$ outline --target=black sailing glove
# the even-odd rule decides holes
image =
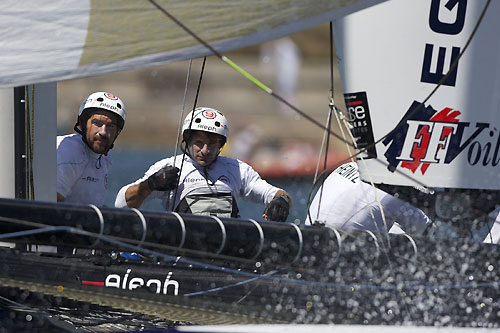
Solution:
[[[177,167],[167,166],[158,171],[154,174],[150,176],[147,180],[149,188],[153,191],[157,190],[158,191],[169,191],[175,189],[177,184],[178,178],[178,174],[179,170]]]
[[[285,222],[289,214],[290,205],[289,202],[290,200],[288,196],[283,194],[281,194],[275,197],[274,197],[272,201],[268,204],[264,212],[264,216],[267,220],[281,222]]]

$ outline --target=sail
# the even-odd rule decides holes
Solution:
[[[28,0],[21,3],[14,0],[7,0],[0,3],[0,87],[10,87],[26,84],[77,78],[159,64],[207,55],[211,52],[149,1],[120,0]],[[316,0],[300,1],[286,0],[264,1],[231,0],[221,1],[209,1],[157,0],[157,4],[163,8],[202,39],[221,52],[258,43],[322,24],[343,15],[386,0]]]
[[[403,0],[386,2],[346,16],[335,21],[334,34],[348,113],[359,148],[368,148],[357,160],[363,179],[380,183],[404,185],[424,185],[438,187],[482,189],[500,189],[498,168],[500,163],[500,80],[499,64],[500,42],[498,37],[500,5],[498,1],[477,0],[473,1],[461,0],[454,1],[436,0],[422,1]],[[484,16],[480,16],[488,3]],[[453,63],[457,66],[450,70]]]

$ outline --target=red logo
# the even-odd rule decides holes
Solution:
[[[109,93],[105,93],[105,96],[110,99],[112,100],[116,100],[119,98],[117,97],[116,96]]]
[[[214,111],[204,110],[202,114],[205,118],[210,119],[214,119],[216,117],[216,113]]]

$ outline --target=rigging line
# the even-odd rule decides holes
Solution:
[[[330,39],[329,43],[330,47],[330,77],[331,83],[330,90],[329,111],[327,119],[327,127],[330,132],[331,130],[331,120],[335,105],[334,98],[334,73],[333,68],[334,64],[333,59],[333,23],[331,20],[329,25]],[[320,150],[320,155],[314,177],[313,184],[316,180],[319,169],[319,165],[322,152],[323,154],[323,146],[326,138],[326,147],[324,150],[325,155],[324,160],[323,170],[327,169],[328,154],[330,141],[330,137],[329,132],[325,131],[324,132],[321,149]],[[324,186],[321,186],[320,189],[317,215],[316,217],[318,220],[321,207]],[[344,134],[343,136],[344,142],[346,142]]]
[[[330,94],[329,109],[330,107],[328,126],[328,132],[331,133],[331,114],[333,113],[335,104],[334,99],[334,74],[333,65],[334,67],[333,56],[334,53],[333,48],[333,23],[334,22],[330,21],[329,30],[330,28],[330,79],[331,81]],[[323,169],[326,169],[327,165],[328,154],[330,141],[330,136],[328,133],[325,152],[324,165]]]
[[[280,96],[273,92],[274,91],[242,68],[225,56],[220,53],[181,22],[161,6],[154,0],[149,0],[154,6],[173,21],[206,48],[214,55],[246,78],[254,84],[276,99],[283,103],[309,121],[324,130],[328,131],[332,135],[338,139],[342,138],[336,134],[330,131],[317,121],[301,110],[296,107]]]
[[[30,168],[29,172],[30,182],[29,181],[30,187],[31,199],[35,201],[34,182],[34,173],[33,169],[34,151],[34,144],[35,126],[34,121],[35,113],[34,115],[35,107],[35,86],[34,84],[30,87],[32,88],[31,95],[31,122],[30,145],[30,152],[29,156],[30,162]]]
[[[419,290],[425,289],[429,290],[440,289],[446,290],[451,289],[461,289],[470,288],[472,289],[498,287],[500,286],[500,282],[496,281],[486,282],[474,282],[463,284],[438,284],[412,283],[402,282],[395,284],[380,285],[351,283],[339,283],[315,281],[303,280],[297,280],[290,278],[276,277],[234,269],[222,267],[210,264],[201,263],[197,261],[182,258],[176,261],[179,263],[186,263],[197,267],[249,277],[259,277],[266,280],[277,281],[301,285],[310,285],[318,287],[345,288],[353,291],[358,290],[378,290],[382,291]],[[22,236],[26,234],[37,234],[55,231],[66,231],[72,233],[88,236],[95,236],[95,233],[88,232],[77,228],[64,226],[53,227],[42,229],[18,232],[0,235],[0,239],[12,237]],[[177,259],[177,257],[172,256],[145,249],[141,249],[137,247],[123,242],[117,241],[106,236],[102,236],[103,240],[111,244],[127,248],[133,250],[143,250],[149,254],[168,260]]]
[[[326,136],[326,145],[325,152],[323,169],[326,169],[327,167],[328,154],[330,142],[330,137],[329,133],[331,133],[331,116],[334,110],[334,104],[335,106],[334,97],[334,72],[333,68],[334,64],[333,59],[333,23],[331,20],[329,25],[330,35],[330,79],[331,83],[330,90],[329,112],[327,130],[328,128],[328,132],[325,132]]]
[[[254,292],[254,290],[261,286],[261,281],[258,281],[261,279],[252,279],[253,281],[257,280],[258,282],[249,290],[241,297],[236,301],[233,303],[237,305],[239,304],[243,301],[250,295]],[[265,274],[265,276],[270,276],[275,274],[279,272],[278,270],[274,270]]]
[[[25,120],[25,154],[28,158],[25,159],[26,167],[26,171],[25,175],[26,181],[26,197],[28,200],[30,196],[29,185],[29,178],[30,162],[29,155],[30,139],[30,135],[29,108],[29,88],[26,84],[24,87],[24,96],[25,116],[24,114]]]
[[[175,145],[174,156],[173,165],[175,168],[176,162],[177,152],[179,144],[180,136],[182,135],[181,131],[182,127],[185,108],[187,92],[188,91],[189,81],[192,65],[192,59],[190,59],[188,67],[188,71],[187,71],[185,88],[183,97],[183,101],[180,118],[179,117],[179,122],[177,136]],[[170,196],[168,196],[167,203],[167,208],[170,208],[171,211],[175,210],[174,209],[176,195],[175,194],[173,199],[172,206],[171,208],[170,206]]]
[[[353,154],[350,149],[349,144],[346,138],[346,135],[344,131],[344,127],[345,126],[347,131],[350,132],[352,127],[352,125],[350,125],[348,121],[347,122],[344,115],[334,104],[334,109],[337,122],[338,126],[339,126],[342,136],[346,145],[346,149],[348,153],[349,157],[348,159],[349,159],[353,162],[355,162]],[[344,124],[344,125],[343,127],[342,124]]]
[[[33,170],[32,166],[33,160],[32,155],[33,151],[33,147],[32,140],[33,142],[32,129],[32,117],[30,117],[30,110],[34,107],[33,102],[29,97],[29,86],[26,85],[24,90],[25,120],[25,157],[26,171],[25,175],[26,181],[26,199],[33,199],[32,186],[33,178],[32,174]]]
[[[185,294],[183,296],[187,297],[194,296],[203,295],[219,291],[237,286],[244,285],[260,279],[260,277],[255,277],[250,279],[223,286],[211,289],[194,292]],[[268,276],[273,275],[278,272],[276,269],[265,274],[262,275],[264,276]],[[236,303],[240,303],[239,299]]]
[[[188,69],[186,77],[186,81],[183,98],[183,102],[179,122],[177,135],[174,153],[174,167],[175,165],[176,157],[178,148],[181,131],[183,120],[183,116],[185,109],[186,99],[189,83],[190,74],[192,66],[192,59],[190,59],[188,67]]]
[[[331,20],[329,23],[329,28],[330,44],[329,42],[330,48],[330,73],[331,87],[330,91],[332,100],[333,100],[334,92],[334,66],[333,53],[334,55],[333,46],[333,23]]]
[[[326,145],[326,150],[324,147],[327,135],[329,139],[329,135],[328,134],[325,130],[324,133],[321,146],[317,164],[313,181],[313,186],[315,182],[316,182],[318,174],[321,161],[321,157],[323,153],[324,149],[325,151],[325,160],[323,170],[327,169],[327,164],[326,166],[327,161],[328,143]],[[316,219],[318,219],[321,205],[323,190],[323,185],[321,185],[320,190],[320,194]],[[328,128],[331,128],[331,121],[332,109],[330,109],[327,119],[327,124]]]
[[[145,317],[145,315],[141,313],[132,313],[134,314],[123,315],[117,316],[119,317],[102,319],[101,318],[91,319],[89,319],[93,321],[85,321],[85,319],[78,319],[78,321],[72,320],[71,322],[76,325],[79,326],[90,327],[94,326],[98,326],[108,324],[120,323],[123,324],[126,320],[137,319],[135,318]]]
[[[205,57],[204,57],[200,73],[200,75],[198,83],[194,102],[191,115],[190,123],[187,130],[191,130],[192,124],[194,117],[194,112],[197,106],[198,99],[200,91],[202,81],[207,58]],[[187,142],[185,142],[185,146],[183,150],[183,152],[180,169],[179,172],[179,178],[182,173],[185,157],[186,156],[188,147],[187,146]],[[178,183],[177,185],[174,193],[172,206],[172,211],[174,211],[174,208],[178,192]]]
[[[315,173],[313,180],[313,185],[316,180],[318,175],[321,162],[321,157],[323,154],[323,152],[325,149],[326,136],[328,135],[327,131],[324,131],[321,145],[316,168]],[[328,114],[326,122],[325,127],[329,126],[331,118],[331,108]],[[325,170],[326,166],[326,164],[324,167]],[[325,160],[325,165],[326,163],[326,158]]]

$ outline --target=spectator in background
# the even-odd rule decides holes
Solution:
[[[269,64],[272,68],[275,74],[276,80],[276,93],[282,97],[293,105],[297,106],[296,93],[298,78],[301,62],[301,57],[300,50],[290,37],[284,37],[268,43],[264,43],[261,49],[261,62],[264,64]],[[289,115],[296,115],[288,106],[280,102],[279,106],[282,113]]]

